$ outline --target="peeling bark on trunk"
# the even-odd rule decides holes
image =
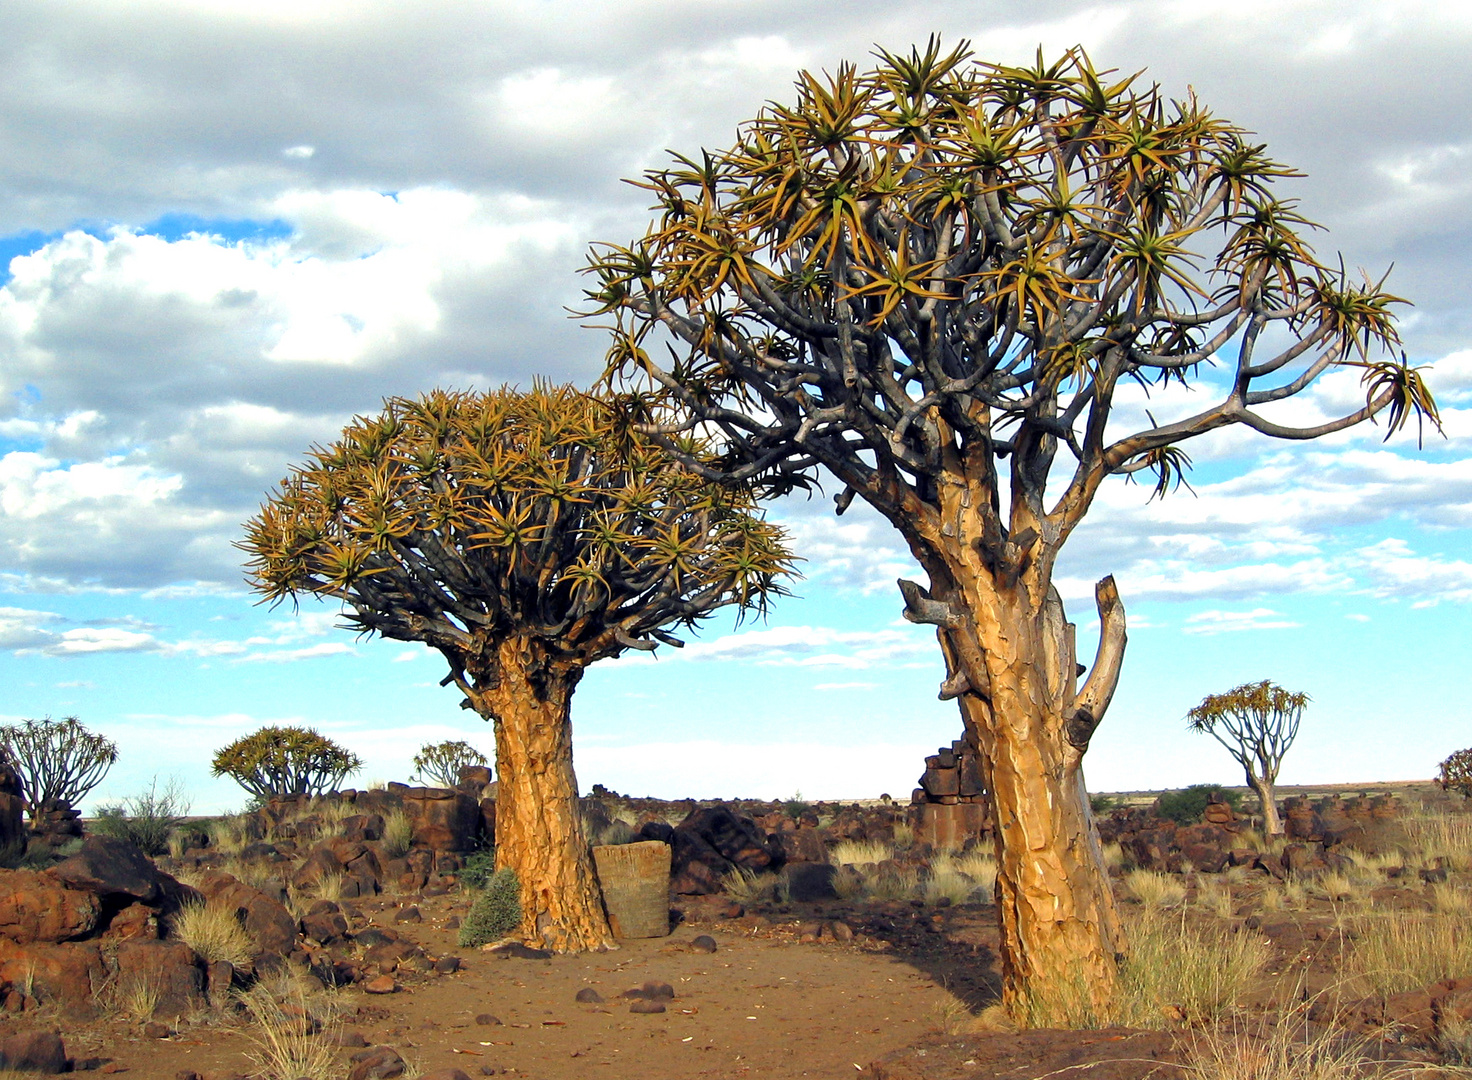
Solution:
[[[988,560],[984,519],[971,508],[971,495],[961,495],[941,516],[942,525],[910,544],[930,576],[937,610],[921,611],[907,589],[907,615],[916,621],[935,623],[948,667],[947,687],[965,686],[957,696],[969,739],[977,746],[992,807],[999,872],[996,885],[1003,966],[1003,1003],[1017,1020],[1031,1026],[1077,1026],[1110,1020],[1124,940],[1098,834],[1089,807],[1082,767],[1083,755],[1112,695],[1125,647],[1124,614],[1111,578],[1100,582],[1096,591],[1101,620],[1100,646],[1088,681],[1078,689],[1073,629],[1051,584],[1051,553],[1041,544],[1005,545],[1006,561]]]
[[[1283,834],[1284,829],[1277,812],[1273,784],[1248,773],[1248,782],[1258,796],[1264,824],[1264,834],[1271,836]]]
[[[471,700],[479,713],[495,723],[497,767],[496,866],[514,869],[519,882],[522,908],[521,937],[533,945],[564,953],[614,946],[581,822],[572,755],[570,701],[582,668],[551,660],[534,640],[514,637],[499,644],[497,678],[487,681]]]

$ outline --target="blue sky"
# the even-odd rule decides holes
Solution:
[[[46,4],[18,0],[0,15],[0,571],[0,718],[75,714],[119,743],[123,757],[96,796],[114,798],[178,775],[203,811],[240,803],[239,789],[206,776],[212,750],[266,722],[312,723],[368,760],[359,780],[402,778],[422,741],[463,737],[490,749],[489,731],[437,683],[443,668],[425,650],[334,630],[330,608],[262,609],[245,593],[233,540],[285,466],[389,393],[595,375],[604,342],[566,317],[586,243],[641,232],[645,200],[618,181],[678,150],[718,144],[765,100],[784,96],[795,72],[943,35],[971,38],[982,57],[1016,61],[1083,42],[1099,64],[1149,71],[1174,93],[1188,87],[1310,175],[1288,189],[1327,230],[1316,245],[1376,272],[1394,263],[1393,286],[1416,302],[1403,323],[1411,361],[1430,364],[1449,437],[1382,441],[1374,427],[1297,447],[1229,431],[1192,444],[1194,488],[1151,503],[1148,488],[1112,483],[1060,566],[1060,588],[1087,638],[1094,579],[1115,572],[1132,622],[1124,681],[1085,766],[1095,790],[1240,780],[1216,743],[1186,734],[1180,717],[1205,694],[1264,677],[1315,697],[1282,779],[1319,783],[1428,777],[1441,757],[1472,742],[1459,682],[1472,592],[1472,304],[1467,301],[1472,94],[1462,71],[1472,24],[1463,10],[1408,3],[885,3],[774,2],[547,5],[161,2]],[[960,730],[954,707],[934,700],[941,669],[932,636],[900,621],[894,578],[917,575],[895,534],[859,507],[835,520],[827,496],[773,508],[792,530],[807,576],[763,625],[717,617],[685,651],[597,665],[579,687],[574,713],[579,780],[637,794],[853,797],[909,793],[926,754]],[[1321,416],[1358,399],[1354,378],[1328,379],[1294,407]],[[1209,394],[1208,386],[1148,402],[1161,420]]]

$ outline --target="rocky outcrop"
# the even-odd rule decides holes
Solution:
[[[665,836],[641,832],[642,839],[666,839],[672,846],[671,887],[674,892],[689,895],[705,895],[720,891],[722,877],[736,868],[758,872],[777,870],[785,861],[781,848],[771,842],[750,818],[737,816],[723,806],[696,809]],[[653,833],[664,832],[656,828]]]
[[[60,942],[85,937],[97,927],[102,908],[101,902],[95,894],[67,887],[53,872],[18,870],[0,873],[0,936],[23,946],[37,941]]]
[[[294,951],[297,941],[297,924],[285,907],[278,901],[227,873],[212,871],[203,874],[199,882],[199,890],[210,904],[226,907],[239,919],[256,944],[258,951],[254,959],[256,966],[273,966]]]
[[[138,901],[149,902],[158,899],[162,893],[160,875],[154,863],[136,846],[124,840],[98,835],[86,837],[78,852],[55,865],[50,871],[60,880],[77,889],[91,892],[99,896],[124,896]]]
[[[92,941],[62,943],[34,942],[24,945],[0,937],[0,980],[41,1003],[54,1003],[66,1011],[86,1015],[94,1014],[96,994],[107,980],[108,972],[100,947]]]

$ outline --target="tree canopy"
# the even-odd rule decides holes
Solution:
[[[1356,278],[1316,258],[1304,235],[1315,226],[1273,187],[1296,172],[1271,158],[1248,131],[1214,115],[1192,95],[1171,101],[1158,86],[1096,70],[1082,49],[1027,67],[972,63],[966,43],[947,54],[933,41],[907,56],[882,51],[873,71],[842,64],[831,77],[802,73],[794,105],[770,103],[727,149],[683,158],[644,177],[659,217],[640,241],[596,249],[589,311],[614,316],[609,372],[647,375],[656,391],[719,428],[728,457],[714,467],[733,477],[766,477],[781,489],[821,463],[846,484],[839,510],[858,492],[891,517],[937,513],[937,480],[963,462],[984,477],[982,497],[999,499],[993,461],[1010,459],[1010,512],[986,540],[987,556],[1004,562],[1008,527],[1018,547],[1026,529],[1060,543],[1078,524],[1106,475],[1152,471],[1161,494],[1178,482],[1190,462],[1179,443],[1231,423],[1287,440],[1315,438],[1387,411],[1387,436],[1414,418],[1437,422],[1436,406],[1415,367],[1376,352],[1398,346],[1393,296],[1380,279]],[[1220,364],[1231,372],[1220,401],[1175,422],[1116,430],[1113,398],[1122,383],[1161,386]],[[1304,390],[1326,371],[1359,369],[1366,402],[1348,414],[1298,426],[1272,415],[1271,406]],[[650,430],[671,434],[690,425],[661,416],[650,395],[638,394]],[[1074,461],[1068,482],[1047,489],[1060,450]],[[679,344],[668,360],[657,359],[670,340]]]
[[[417,399],[391,398],[377,417],[358,417],[333,446],[313,451],[311,464],[294,469],[245,530],[252,585],[271,602],[306,593],[341,598],[351,610],[346,622],[355,629],[433,645],[450,660],[454,680],[470,693],[466,668],[494,680],[495,651],[486,644],[520,633],[542,641],[552,656],[579,666],[625,651],[678,643],[667,627],[692,626],[722,605],[763,612],[793,564],[777,528],[760,518],[749,495],[702,479],[628,426],[610,403],[567,387],[539,386],[527,393],[504,389],[489,394],[437,390]],[[680,448],[698,462],[710,452],[698,439],[687,438]]]

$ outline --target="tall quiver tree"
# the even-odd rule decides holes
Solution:
[[[1279,438],[1308,440],[1388,412],[1390,430],[1436,410],[1416,369],[1369,351],[1397,343],[1388,293],[1320,266],[1297,232],[1305,221],[1270,193],[1273,179],[1291,174],[1236,128],[1191,99],[1170,103],[1156,87],[1104,77],[1080,50],[1030,69],[972,64],[964,46],[945,56],[934,43],[905,57],[882,52],[876,70],[800,77],[795,105],[772,104],[739,130],[736,145],[646,175],[659,217],[639,242],[594,249],[587,314],[612,318],[608,376],[671,449],[688,429],[660,412],[668,401],[719,432],[726,456],[708,472],[786,489],[825,469],[842,484],[837,510],[862,497],[903,534],[930,584],[901,583],[909,619],[936,625],[949,674],[940,695],[958,700],[996,808],[1004,998],[1014,1012],[1042,1021],[1107,1010],[1115,988],[1119,927],[1086,797],[1080,764],[1116,687],[1126,640],[1124,611],[1111,577],[1096,586],[1101,642],[1086,680],[1076,684],[1073,633],[1052,580],[1056,559],[1109,476],[1152,471],[1164,495],[1189,463],[1180,443],[1233,423]],[[1271,417],[1271,407],[1345,365],[1362,369],[1366,402],[1346,415],[1301,427]],[[1120,386],[1178,381],[1221,395],[1195,414],[1137,429],[1113,408]],[[1219,378],[1199,379],[1202,366],[1225,365]]]
[[[1289,691],[1267,680],[1256,683],[1244,684],[1220,694],[1209,695],[1186,715],[1190,730],[1211,735],[1224,746],[1243,769],[1247,783],[1258,795],[1265,833],[1279,836],[1284,830],[1277,812],[1274,789],[1283,758],[1296,738],[1304,710],[1311,700],[1307,694]]]
[[[538,386],[530,392],[460,393],[437,391],[419,399],[390,398],[379,416],[354,420],[338,442],[292,471],[245,529],[251,582],[272,603],[309,593],[341,599],[350,628],[432,646],[444,654],[465,706],[495,724],[498,783],[496,865],[514,869],[521,887],[523,937],[562,952],[594,948],[611,942],[578,813],[569,710],[574,689],[588,664],[634,649],[649,650],[723,606],[762,611],[792,565],[778,529],[760,518],[746,492],[703,479],[625,424],[606,402],[565,387]],[[678,449],[692,463],[708,457],[700,442],[687,439]]]

